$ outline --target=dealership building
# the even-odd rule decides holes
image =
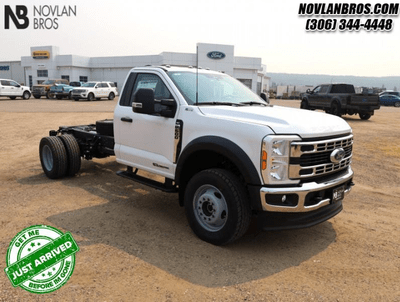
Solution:
[[[234,45],[228,45],[197,43],[197,53],[184,53],[166,52],[156,55],[97,57],[89,57],[71,54],[67,55],[61,53],[59,48],[55,46],[47,46],[31,47],[30,51],[31,55],[22,57],[20,61],[6,61],[0,62],[0,78],[13,80],[31,87],[48,79],[66,79],[70,81],[111,81],[116,83],[118,88],[122,87],[127,74],[131,68],[149,65],[158,66],[162,65],[181,66],[197,66],[197,62],[200,67],[224,72],[236,78],[257,93],[269,90],[269,82],[270,78],[266,76],[266,66],[262,64],[261,58],[234,56]]]

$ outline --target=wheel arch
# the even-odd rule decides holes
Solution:
[[[186,185],[193,175],[203,170],[211,168],[223,168],[229,170],[243,179],[246,184],[257,185],[261,185],[261,180],[256,168],[253,163],[243,149],[235,143],[225,138],[216,136],[204,136],[196,139],[189,143],[182,152],[179,158],[175,175],[175,182],[180,188],[180,197],[179,199],[180,205],[183,205],[183,197]]]

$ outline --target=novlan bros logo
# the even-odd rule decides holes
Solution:
[[[42,5],[37,6],[33,6],[33,29],[47,29],[47,30],[60,28],[58,22],[60,17],[67,17],[76,16],[77,10],[76,6]],[[30,23],[30,19],[28,16],[29,11],[27,6],[21,5],[16,5],[14,10],[8,5],[4,5],[4,29],[10,29],[10,20],[12,21],[17,29],[25,29],[29,27]]]
[[[27,17],[28,11],[27,7],[22,5],[16,5],[16,10],[15,15],[10,6],[6,5],[5,7],[4,14],[4,25],[5,29],[9,29],[10,27],[10,17],[17,29],[26,29],[29,25],[29,18]],[[22,22],[21,24],[19,21],[20,19]]]

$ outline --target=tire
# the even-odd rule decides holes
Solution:
[[[400,107],[400,102],[395,102],[394,105],[394,107]]]
[[[35,100],[36,99],[40,99],[42,97],[39,95],[34,95]]]
[[[307,100],[302,100],[301,103],[300,107],[301,109],[305,109],[307,110],[309,109],[309,105]]]
[[[335,116],[341,117],[341,109],[339,103],[335,102],[333,102],[331,106],[330,113],[333,115],[337,115]]]
[[[113,136],[113,120],[109,119],[104,120],[96,121],[96,130],[98,134],[108,136]]]
[[[47,91],[46,96],[47,99],[50,99],[51,97],[50,91]]]
[[[69,92],[68,97],[68,99],[72,100],[72,94],[73,93]]]
[[[109,100],[113,100],[115,98],[115,94],[112,92],[111,92],[108,97]]]
[[[29,91],[24,91],[23,95],[22,96],[22,97],[24,100],[29,99],[31,95]]]
[[[190,226],[195,234],[201,239],[215,245],[224,245],[234,241],[241,237],[247,230],[250,224],[251,214],[248,197],[244,186],[237,176],[229,171],[221,169],[208,169],[195,174],[188,183],[184,195],[184,202],[186,215]]]
[[[55,136],[51,136],[49,137],[45,137],[41,139],[39,149],[39,154],[42,168],[47,177],[51,179],[55,179],[60,178],[66,175],[67,169],[67,154],[66,150],[62,141],[59,137]]]
[[[78,143],[75,138],[75,137],[69,134],[64,134],[66,135],[61,135],[60,138],[63,143],[67,153],[67,170],[66,175],[69,176],[73,176],[79,172],[81,165],[81,158],[80,149]]]
[[[14,96],[8,97],[12,100],[15,100],[17,98]]]
[[[359,113],[360,119],[364,120],[368,120],[371,116],[371,114],[365,113]]]
[[[94,96],[93,93],[89,93],[87,99],[89,101],[93,101],[94,100]]]

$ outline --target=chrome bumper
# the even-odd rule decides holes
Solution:
[[[311,193],[325,190],[330,189],[334,187],[338,187],[343,184],[350,181],[354,174],[350,166],[347,171],[342,175],[340,177],[336,177],[332,179],[329,179],[321,183],[311,182],[302,184],[302,187],[274,188],[262,187],[260,190],[260,194],[262,207],[264,211],[275,212],[292,212],[296,213],[313,211],[330,204],[331,202],[331,198],[325,198],[321,200],[317,203],[312,205],[306,206],[305,203],[307,194]],[[274,205],[268,204],[266,196],[271,195],[285,195],[294,194],[298,196],[298,201],[296,206]],[[351,185],[349,185],[345,188],[344,195],[346,195],[351,191]]]

